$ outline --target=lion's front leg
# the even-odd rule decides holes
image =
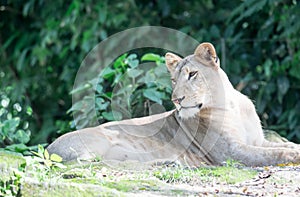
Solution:
[[[269,130],[264,130],[264,140],[262,144],[262,146],[267,147],[283,147],[288,148],[299,149],[300,151],[300,144],[296,144],[287,140],[287,139],[281,136],[277,133],[275,131]]]
[[[272,142],[265,140],[264,141],[262,145],[264,147],[269,147],[280,148],[284,148],[295,149],[300,150],[300,145],[298,144],[296,144],[292,142]]]
[[[261,147],[248,145],[238,142],[233,142],[230,146],[230,154],[232,159],[237,160],[243,163],[248,166],[264,166],[281,164],[286,163],[295,163],[300,164],[300,149],[296,149],[277,147]]]

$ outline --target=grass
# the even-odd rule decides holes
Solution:
[[[104,181],[103,186],[110,188],[116,189],[119,191],[125,192],[140,191],[158,191],[160,187],[158,186],[158,182],[153,180],[121,180],[117,182],[105,182]]]
[[[179,195],[187,192],[182,188],[176,188],[176,184],[186,184],[193,185],[206,182],[219,182],[228,184],[232,184],[248,180],[256,176],[257,172],[253,170],[238,168],[231,164],[226,166],[216,167],[205,167],[193,169],[178,167],[168,167],[160,166],[153,169],[149,169],[141,171],[137,171],[125,169],[117,169],[109,167],[100,162],[80,165],[67,165],[65,169],[54,166],[50,168],[44,165],[35,158],[19,156],[0,152],[0,166],[1,170],[0,175],[0,191],[4,194],[16,194],[20,193],[24,196],[68,196],[69,192],[73,196],[92,196],[96,193],[102,196],[113,196],[117,195],[121,196],[129,192],[139,193],[150,192],[169,195]]]
[[[162,170],[158,170],[153,173],[153,175],[159,179],[167,182],[168,183],[188,183],[192,181],[198,181],[207,182],[212,180],[220,182],[224,182],[228,184],[233,184],[254,178],[257,174],[257,171],[253,170],[239,169],[240,168],[220,166],[222,167],[209,167],[211,168],[206,167],[194,169],[193,170],[180,168],[173,169],[171,168],[167,168]]]
[[[223,167],[205,168],[198,168],[200,169],[196,170],[196,174],[202,178],[206,179],[208,177],[213,177],[217,179],[218,181],[227,183],[228,184],[234,184],[236,183],[245,181],[253,178],[257,175],[257,171],[253,170],[239,169],[240,168],[231,167],[227,167],[221,166]]]
[[[0,174],[1,176],[1,172],[2,172],[10,168],[18,168],[20,165],[25,163],[25,159],[21,156],[18,154],[2,151],[0,151],[0,170],[1,168]]]

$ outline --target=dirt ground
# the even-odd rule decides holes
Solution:
[[[273,167],[255,168],[259,173],[252,179],[237,183],[233,184],[228,183],[224,182],[219,182],[212,178],[207,181],[200,181],[195,179],[187,183],[173,183],[168,185],[169,188],[167,190],[161,189],[161,191],[172,191],[176,190],[181,192],[178,194],[170,192],[145,192],[144,195],[155,196],[159,195],[166,196],[199,196],[252,196],[267,197],[271,196],[273,197],[277,196],[296,197],[300,197],[300,166],[297,167]],[[135,195],[139,196],[143,193],[138,193]]]
[[[300,167],[270,167],[263,169],[256,169],[260,171],[255,178],[242,182],[234,184],[208,182],[204,184],[186,185],[187,184],[176,185],[177,188],[185,188],[186,190],[193,191],[193,194],[197,194],[199,196],[266,196],[270,196],[274,197],[277,196],[296,197],[300,196]]]

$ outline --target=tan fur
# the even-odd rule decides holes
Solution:
[[[99,156],[105,161],[124,161],[133,160],[143,162],[150,162],[171,160],[180,162],[181,164],[193,166],[205,165],[219,165],[228,159],[238,160],[248,166],[263,166],[289,162],[300,163],[300,149],[298,145],[289,142],[283,143],[273,143],[265,140],[259,118],[252,102],[244,95],[234,89],[221,67],[213,45],[209,43],[203,43],[198,46],[194,54],[182,59],[177,55],[170,53],[166,53],[166,65],[170,72],[173,85],[172,99],[177,110],[142,118],[119,121],[104,124],[94,128],[85,129],[66,134],[59,138],[48,147],[48,152],[60,154],[66,161],[80,159],[89,160]]]

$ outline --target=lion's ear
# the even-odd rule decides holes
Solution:
[[[171,74],[174,72],[177,65],[180,60],[181,60],[183,59],[178,56],[172,53],[169,52],[165,54],[165,57],[166,65]]]
[[[217,69],[220,67],[220,61],[217,55],[214,47],[211,43],[205,42],[206,43],[201,43],[196,49],[194,53],[195,56],[198,61],[203,64],[207,66],[211,66]]]

